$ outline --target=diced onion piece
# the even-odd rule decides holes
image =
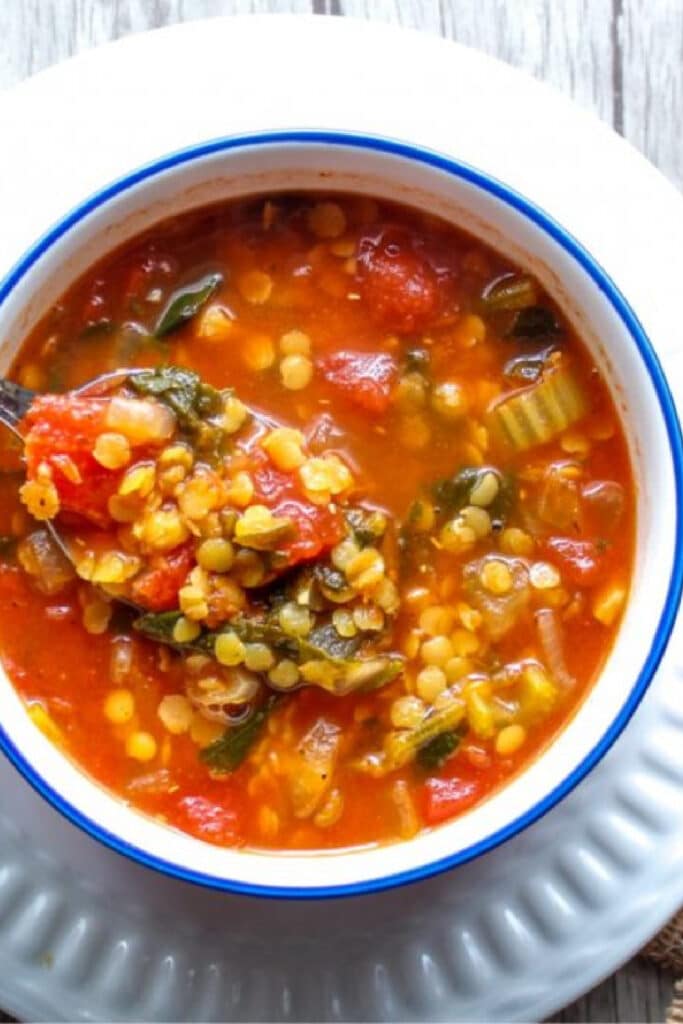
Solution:
[[[521,451],[550,441],[584,416],[588,410],[587,398],[570,370],[564,366],[543,375],[543,379],[532,387],[515,393],[495,403],[488,413],[488,426],[504,443],[516,450]]]
[[[552,677],[562,688],[568,689],[576,686],[576,681],[567,668],[563,648],[561,629],[554,610],[545,608],[540,610],[536,613],[536,620],[539,637],[544,656]]]
[[[341,739],[341,735],[338,726],[320,717],[303,737],[298,746],[293,767],[288,779],[291,800],[295,818],[303,819],[309,818],[322,804],[323,799],[331,787],[334,769]]]
[[[50,596],[57,594],[74,579],[75,573],[73,567],[64,554],[45,530],[37,530],[27,536],[20,542],[17,552],[18,559],[24,571],[33,577],[39,589],[44,593]]]
[[[172,436],[176,427],[176,419],[170,409],[158,402],[115,395],[106,407],[105,422],[108,430],[123,434],[132,444],[161,444]]]

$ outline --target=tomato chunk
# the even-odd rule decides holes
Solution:
[[[481,784],[475,777],[467,778],[454,776],[446,779],[436,777],[430,778],[424,783],[424,793],[423,816],[426,824],[435,825],[456,816],[477,802],[483,794]]]
[[[135,602],[152,611],[165,611],[178,608],[178,592],[194,564],[194,556],[191,546],[185,545],[163,555],[157,555],[150,558],[148,566],[132,583],[132,597]]]
[[[427,325],[437,314],[440,304],[438,280],[431,266],[421,253],[416,252],[410,235],[398,229],[387,228],[374,237],[367,237],[361,240],[359,250],[358,276],[362,295],[375,322],[400,333],[409,333]]]
[[[289,568],[303,561],[314,559],[340,541],[345,534],[343,518],[339,510],[332,511],[326,506],[315,505],[304,497],[298,478],[294,473],[285,473],[267,464],[266,454],[255,450],[251,455],[260,467],[252,473],[255,490],[255,500],[263,502],[271,509],[274,515],[291,518],[296,525],[296,533],[292,539],[281,544],[278,550],[289,557],[283,568]]]
[[[565,537],[558,536],[546,539],[543,544],[546,555],[556,562],[564,578],[568,581],[578,586],[591,586],[599,581],[603,568],[604,556],[595,542],[588,540],[575,540]]]
[[[327,506],[319,506],[296,500],[287,500],[273,506],[273,513],[277,516],[287,517],[293,520],[297,529],[295,537],[291,540],[282,544],[279,549],[288,556],[287,567],[294,566],[300,562],[317,558],[321,554],[330,549],[341,540],[344,535],[343,521],[340,512],[330,511]]]
[[[234,794],[224,782],[219,800],[204,796],[186,796],[179,800],[178,807],[179,815],[182,819],[181,826],[198,838],[220,846],[233,845],[240,840],[239,817]]]
[[[92,451],[98,434],[103,431],[107,401],[68,395],[44,395],[35,399],[25,418],[25,452],[27,475],[30,479],[36,474],[41,463],[46,463],[51,467],[62,510],[80,515],[100,526],[107,526],[112,521],[107,508],[108,500],[116,490],[122,474],[105,469],[93,458]]]
[[[385,353],[368,353],[349,351],[342,351],[321,359],[319,365],[325,378],[354,405],[372,414],[383,414],[391,402],[391,394],[398,372],[396,363],[392,357]]]

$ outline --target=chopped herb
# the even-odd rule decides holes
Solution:
[[[214,273],[206,276],[194,284],[179,290],[174,293],[162,313],[153,332],[157,338],[163,337],[179,328],[194,316],[216,290],[222,282],[222,274]]]
[[[290,636],[284,632],[278,623],[241,617],[233,619],[221,630],[204,632],[192,642],[178,644],[173,637],[174,626],[180,617],[180,612],[165,612],[145,614],[134,621],[135,630],[155,641],[168,644],[179,649],[192,650],[213,656],[216,638],[222,632],[235,632],[244,643],[261,643],[267,645],[277,656],[295,661],[297,665],[313,662],[321,662],[328,666],[325,676],[314,683],[338,696],[358,690],[374,689],[391,681],[403,670],[403,659],[397,656],[381,654],[357,658],[340,653],[350,648],[342,647],[346,642],[330,627],[319,627],[306,638]]]
[[[206,383],[195,372],[179,367],[168,367],[132,374],[128,379],[128,384],[140,394],[153,397],[167,405],[175,414],[180,430],[192,435],[202,445],[216,440],[216,428],[212,428],[207,420],[220,414],[223,408],[224,394]]]
[[[317,563],[313,569],[313,576],[324,598],[335,603],[342,603],[354,597],[354,591],[350,586],[344,573],[324,563]]]
[[[200,752],[200,757],[213,771],[228,773],[236,770],[243,761],[262,731],[268,717],[283,698],[280,694],[271,694],[263,707],[255,711],[245,723],[232,727],[228,727],[221,737]]]
[[[441,767],[459,745],[461,737],[457,731],[446,731],[436,736],[419,749],[416,756],[417,763],[426,771],[433,771]]]
[[[308,641],[331,658],[338,659],[351,659],[357,652],[361,643],[361,638],[360,634],[350,637],[342,638],[331,623],[314,629],[309,635]]]
[[[469,501],[470,494],[479,479],[480,471],[478,467],[470,467],[466,466],[457,471],[453,476],[437,482],[433,487],[433,492],[440,514],[449,517],[460,511]]]

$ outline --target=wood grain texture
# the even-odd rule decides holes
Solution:
[[[266,12],[310,13],[373,18],[440,34],[499,57],[551,84],[619,130],[678,186],[683,188],[683,147],[679,140],[683,114],[683,0],[0,0],[0,87],[8,87],[51,64],[88,48],[121,36],[185,20],[233,13]],[[600,1022],[663,1021],[672,990],[672,975],[636,959],[552,1020]],[[10,1020],[0,1012],[0,1022]]]
[[[620,13],[618,31],[623,67],[623,134],[677,185],[683,189],[683,146],[681,142],[681,127],[683,120],[683,0],[624,0],[623,9]]]

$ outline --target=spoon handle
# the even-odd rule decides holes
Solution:
[[[5,379],[0,379],[0,422],[15,431],[17,425],[26,413],[35,396],[34,392]]]

